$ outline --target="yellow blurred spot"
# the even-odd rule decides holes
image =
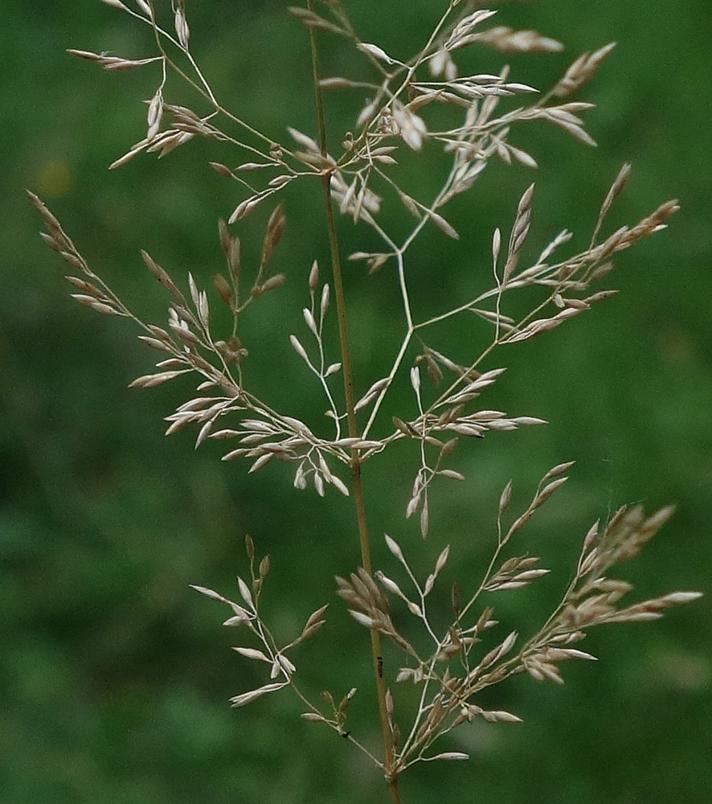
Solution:
[[[44,164],[41,168],[37,177],[36,186],[40,195],[49,198],[55,198],[63,195],[69,191],[72,181],[72,177],[68,167],[63,162],[55,161],[51,161]]]
[[[702,655],[690,652],[668,650],[655,658],[652,666],[657,672],[659,679],[676,688],[692,692],[697,692],[708,688],[712,679],[712,668],[707,658]]]

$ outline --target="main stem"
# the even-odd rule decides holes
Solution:
[[[356,439],[359,435],[354,406],[353,376],[340,255],[332,202],[330,173],[325,173],[322,179],[338,324],[348,430],[349,437]],[[369,630],[370,636],[373,670],[375,680],[381,729],[384,747],[384,766],[390,797],[393,804],[400,804],[397,776],[394,772],[394,746],[393,737],[388,721],[385,698],[386,692],[381,670],[381,641],[379,632]],[[359,450],[353,449],[350,467],[362,566],[371,575],[372,571],[361,470],[361,460]],[[313,77],[320,146],[322,155],[327,154],[325,116],[322,96],[319,82],[320,76],[315,28],[309,26]],[[308,9],[314,11],[314,0],[307,0]]]

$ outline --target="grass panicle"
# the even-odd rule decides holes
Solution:
[[[475,720],[519,724],[519,714],[482,706],[483,692],[516,674],[561,685],[566,662],[596,659],[580,646],[590,629],[601,624],[657,620],[669,608],[695,600],[699,593],[679,592],[630,603],[631,584],[618,577],[619,564],[636,556],[673,514],[669,507],[650,514],[639,505],[628,506],[586,531],[572,576],[548,618],[516,633],[495,620],[498,595],[523,591],[550,573],[522,542],[522,530],[565,484],[572,462],[558,464],[545,474],[524,508],[515,509],[511,482],[491,506],[496,520],[491,558],[477,583],[457,565],[457,534],[424,571],[411,563],[405,539],[385,536],[389,566],[373,567],[362,476],[363,469],[398,442],[411,443],[410,498],[398,502],[407,518],[416,517],[423,538],[428,535],[440,483],[469,482],[449,461],[455,446],[546,422],[525,413],[488,409],[489,387],[504,381],[510,351],[571,323],[615,294],[607,285],[618,253],[664,229],[679,205],[670,200],[633,223],[608,225],[616,201],[631,176],[630,164],[618,171],[583,246],[565,228],[548,243],[539,243],[535,186],[531,181],[511,205],[511,218],[493,231],[489,253],[476,254],[490,285],[472,298],[453,299],[428,317],[413,302],[410,285],[411,259],[424,239],[452,238],[468,249],[468,235],[449,222],[448,204],[477,186],[483,173],[497,163],[527,171],[537,168],[536,157],[520,146],[530,122],[548,123],[586,146],[596,145],[584,122],[593,105],[577,97],[603,65],[614,43],[577,57],[550,88],[539,89],[504,69],[467,75],[461,55],[472,49],[559,56],[560,42],[533,30],[515,30],[493,19],[495,12],[461,0],[440,3],[420,49],[414,54],[395,53],[360,39],[341,0],[308,3],[288,9],[310,39],[316,123],[313,135],[288,126],[283,138],[229,109],[209,82],[190,50],[193,37],[183,0],[104,1],[108,7],[153,32],[150,52],[124,56],[73,49],[70,54],[110,71],[155,71],[157,85],[146,106],[146,127],[139,140],[109,164],[113,170],[138,157],[162,157],[198,138],[234,147],[236,166],[210,161],[211,168],[234,188],[234,203],[217,226],[224,263],[206,277],[191,273],[179,278],[144,250],[142,263],[166,296],[167,316],[159,323],[146,322],[109,288],[39,197],[28,194],[46,228],[42,239],[67,263],[72,298],[98,312],[130,319],[144,344],[158,353],[155,370],[132,381],[134,388],[151,388],[190,375],[197,389],[166,417],[168,434],[192,429],[196,447],[213,440],[224,446],[223,461],[245,461],[253,474],[274,460],[291,469],[295,488],[353,503],[362,563],[349,576],[336,578],[337,592],[355,623],[369,631],[382,747],[361,744],[349,731],[349,710],[360,704],[354,688],[341,698],[326,690],[316,701],[296,682],[298,663],[314,661],[303,648],[325,625],[328,603],[303,617],[303,625],[286,640],[276,638],[262,610],[262,596],[269,589],[271,558],[256,556],[254,540],[247,536],[245,566],[232,599],[199,585],[193,588],[224,607],[226,627],[234,629],[237,654],[264,669],[264,683],[230,699],[236,709],[289,689],[302,702],[304,720],[329,728],[366,755],[383,776],[392,802],[400,802],[399,778],[418,762],[466,760],[467,754],[450,749],[448,733]],[[241,324],[267,294],[278,294],[287,277],[277,267],[289,210],[283,199],[288,186],[313,194],[321,184],[330,270],[315,259],[308,270],[302,309],[283,312],[285,353],[300,362],[326,414],[318,430],[305,424],[306,410],[280,409],[251,386],[244,368],[250,355]],[[388,271],[401,299],[402,334],[386,371],[372,377],[354,374],[349,341],[348,299],[341,267],[345,258],[368,273]],[[448,159],[437,190],[425,198],[410,191],[408,153],[426,163],[437,150]],[[319,51],[331,47],[350,50],[363,60],[368,79],[321,74]],[[443,352],[441,330],[475,318],[481,329],[479,346],[466,355]],[[349,131],[327,131],[324,109],[334,91],[368,99],[355,107]],[[342,219],[353,222],[376,249],[342,254],[339,235]],[[409,383],[411,402],[395,416],[386,415],[384,402],[400,382]],[[381,210],[386,199],[397,201],[408,230],[395,236]],[[169,100],[174,77],[193,87],[195,108]],[[259,243],[255,265],[241,258],[241,238]],[[250,214],[259,207],[270,210],[265,229],[256,232]],[[386,645],[400,657],[397,668],[384,671],[382,652]],[[418,688],[416,706],[400,703],[403,684]],[[215,304],[227,309],[228,325],[212,311]],[[323,579],[325,601],[332,581]]]

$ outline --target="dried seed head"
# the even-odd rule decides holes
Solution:
[[[213,284],[224,303],[230,307],[232,307],[233,301],[233,296],[232,289],[223,275],[218,273],[213,276]]]
[[[504,513],[509,505],[511,500],[512,488],[512,481],[509,481],[502,492],[500,497],[499,504],[499,511],[500,515]]]
[[[268,278],[259,288],[259,295],[269,292],[283,286],[286,281],[286,275],[282,273],[278,273]]]
[[[273,211],[270,216],[264,238],[262,251],[261,264],[264,265],[268,262],[275,247],[279,244],[284,232],[286,221],[282,204],[279,204]]]
[[[310,292],[313,293],[317,290],[319,281],[319,270],[318,263],[315,259],[310,270],[308,282]]]
[[[388,548],[393,555],[402,563],[405,564],[405,559],[401,549],[395,540],[386,534],[384,537]]]
[[[260,578],[264,579],[268,574],[270,570],[271,564],[270,555],[265,555],[260,561],[258,570],[259,572]]]
[[[616,47],[616,42],[611,42],[593,53],[585,53],[573,62],[552,92],[554,96],[562,98],[573,93],[591,80],[602,62],[611,51]]]

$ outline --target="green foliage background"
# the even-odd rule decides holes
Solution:
[[[190,387],[129,392],[127,382],[150,369],[151,357],[124,322],[100,318],[67,301],[58,264],[34,236],[38,223],[20,193],[28,185],[44,195],[94,264],[137,307],[160,321],[164,301],[139,264],[140,246],[181,274],[190,268],[205,284],[220,262],[214,223],[236,203],[235,188],[205,167],[208,158],[234,163],[237,156],[198,142],[160,162],[142,157],[116,173],[104,167],[142,134],[144,111],[137,101],[152,94],[155,72],[110,75],[64,56],[67,46],[148,56],[151,38],[127,18],[94,0],[37,4],[5,0],[0,40],[0,153],[4,191],[0,197],[0,387],[2,391],[0,547],[0,801],[10,804],[90,802],[125,804],[374,802],[384,800],[377,775],[327,732],[300,720],[295,702],[276,696],[234,713],[225,700],[262,679],[228,648],[238,636],[220,628],[221,610],[187,590],[190,582],[232,591],[235,573],[244,571],[242,538],[248,530],[275,566],[266,596],[277,630],[288,633],[332,594],[330,578],[358,563],[350,505],[341,500],[294,492],[283,466],[270,467],[248,480],[244,465],[219,463],[215,444],[194,453],[189,434],[164,440],[161,419]],[[570,484],[530,527],[528,547],[558,571],[530,591],[510,595],[499,614],[520,627],[532,626],[552,602],[590,522],[624,501],[679,504],[678,516],[627,575],[646,597],[678,588],[710,589],[712,480],[709,175],[709,45],[712,19],[707,0],[601,0],[593,4],[543,0],[503,7],[499,23],[535,29],[566,42],[566,54],[509,58],[515,79],[546,87],[577,54],[617,38],[621,44],[583,96],[599,104],[588,120],[600,148],[589,151],[545,125],[518,130],[512,141],[528,148],[540,162],[531,251],[565,225],[585,239],[598,205],[621,163],[634,162],[634,179],[612,214],[614,223],[633,222],[669,196],[680,196],[684,209],[667,232],[623,255],[611,282],[622,294],[565,328],[511,352],[511,370],[491,398],[492,406],[546,418],[551,425],[460,446],[455,465],[469,476],[465,485],[440,487],[428,544],[401,517],[411,477],[403,472],[407,449],[366,470],[376,565],[388,566],[379,535],[386,529],[401,539],[422,569],[446,542],[454,548],[448,580],[475,581],[489,550],[498,491],[511,476],[521,503],[545,469],[565,459],[579,462]],[[521,727],[475,725],[453,737],[451,747],[472,753],[470,764],[423,767],[402,782],[405,804],[428,801],[707,803],[712,785],[710,603],[704,600],[649,627],[624,626],[592,635],[589,649],[603,658],[596,666],[567,666],[565,689],[552,689],[521,678],[500,689],[496,703],[525,717]],[[313,132],[306,39],[280,1],[218,0],[188,5],[196,54],[226,103],[281,137],[285,123]],[[248,336],[251,362],[262,386],[299,410],[315,410],[316,394],[289,349],[285,336],[298,328],[309,262],[326,256],[317,187],[287,198],[288,233],[275,259],[290,280],[279,296],[265,300]],[[434,229],[414,263],[416,295],[441,303],[464,294],[485,268],[492,227],[509,226],[518,196],[532,177],[523,169],[494,165],[451,213],[465,245],[455,247]],[[366,640],[336,603],[327,628],[300,652],[302,681],[312,690],[359,688],[351,728],[364,742],[375,742]],[[348,287],[358,370],[377,370],[400,331],[397,297],[387,268],[371,279],[349,264]],[[415,50],[442,4],[431,0],[383,3],[349,2],[362,36],[400,54]],[[328,97],[331,126],[344,126],[360,97]],[[356,62],[324,38],[326,72],[342,75]],[[481,72],[499,69],[503,57],[484,49],[470,56]],[[341,222],[344,250],[353,250],[360,232]],[[242,229],[249,255],[259,246],[248,219]],[[472,327],[453,348],[465,349],[483,330]],[[433,177],[413,174],[410,187],[428,188]],[[386,655],[386,673],[393,674],[395,657]]]

